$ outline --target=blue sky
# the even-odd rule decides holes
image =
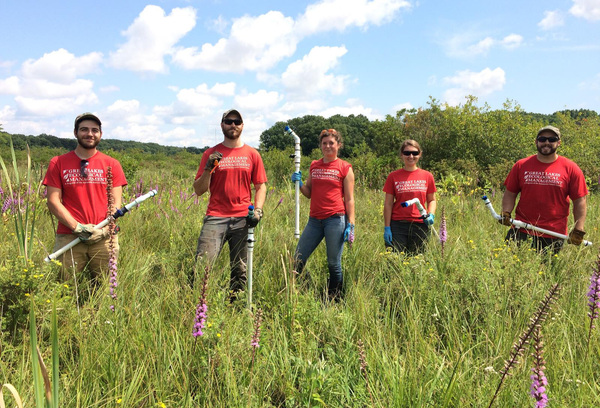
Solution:
[[[600,0],[498,1],[321,0],[312,2],[199,0],[161,0],[150,3],[136,0],[74,1],[42,0],[1,1],[0,6],[1,45],[0,50],[0,124],[6,132],[72,137],[73,118],[81,112],[92,111],[103,120],[104,137],[181,146],[201,147],[218,143],[222,138],[219,126],[221,112],[234,106],[244,115],[244,141],[258,147],[260,133],[277,122],[304,115],[364,114],[374,121],[405,107],[426,107],[430,97],[452,105],[463,103],[467,94],[478,96],[478,105],[488,104],[492,109],[501,109],[509,99],[526,111],[549,114],[562,109],[591,109],[600,112]]]

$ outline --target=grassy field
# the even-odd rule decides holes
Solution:
[[[310,276],[294,277],[291,271],[294,237],[294,200],[292,187],[269,190],[263,219],[255,233],[253,310],[246,308],[245,298],[230,306],[227,292],[229,271],[227,249],[210,269],[206,294],[208,319],[203,336],[191,336],[205,265],[198,265],[199,275],[192,290],[187,282],[207,200],[191,196],[191,182],[155,172],[143,175],[143,187],[130,180],[126,200],[157,186],[160,193],[120,220],[121,231],[116,302],[108,296],[108,280],[94,293],[83,276],[76,282],[57,283],[58,266],[42,261],[53,244],[53,223],[42,199],[37,199],[33,253],[20,258],[13,215],[5,213],[0,228],[0,280],[4,294],[0,370],[1,382],[14,384],[28,407],[34,404],[27,305],[34,298],[39,346],[45,361],[50,361],[50,315],[54,304],[58,312],[61,407],[412,407],[488,407],[500,380],[499,372],[548,290],[557,282],[562,289],[543,327],[549,405],[557,407],[590,407],[600,405],[600,329],[594,329],[588,346],[589,320],[586,294],[600,244],[598,196],[589,196],[586,238],[597,244],[589,248],[566,246],[559,256],[545,258],[526,248],[503,245],[504,228],[492,219],[477,191],[453,195],[440,193],[435,228],[439,228],[442,207],[447,217],[448,236],[443,255],[436,235],[432,235],[424,254],[414,257],[385,253],[382,235],[383,192],[356,187],[356,242],[343,253],[345,296],[341,303],[324,302],[327,268],[323,243],[306,265]],[[494,407],[523,407],[536,405],[529,392],[533,350],[529,345],[499,391]],[[263,313],[258,349],[251,346],[258,309]],[[302,199],[302,228],[307,218],[309,201]],[[501,196],[491,198],[498,210]]]

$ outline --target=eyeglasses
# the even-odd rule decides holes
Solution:
[[[230,125],[234,124],[237,126],[241,125],[244,122],[240,119],[223,119],[223,121],[222,122],[228,125]]]
[[[547,137],[543,136],[539,136],[538,138],[537,136],[537,141],[542,143],[547,142],[554,143],[558,141],[559,139],[559,138],[555,136]]]
[[[86,178],[88,177],[88,173],[87,168],[89,164],[89,161],[87,160],[81,160],[80,165],[80,173],[81,177]]]
[[[402,151],[402,154],[405,156],[411,156],[409,155],[416,156],[417,156],[421,153],[418,151]]]

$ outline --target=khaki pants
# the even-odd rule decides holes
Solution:
[[[81,242],[58,257],[58,261],[62,262],[61,275],[61,281],[67,281],[73,278],[74,274],[79,275],[87,265],[93,280],[97,279],[102,275],[108,275],[110,252],[109,243],[110,239],[106,238],[94,244],[88,244]],[[77,238],[72,234],[57,234],[53,252],[61,248]],[[115,234],[113,244],[115,247],[115,257],[117,257],[119,250],[118,238]]]

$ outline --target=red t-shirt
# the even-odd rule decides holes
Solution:
[[[311,189],[310,217],[322,220],[337,214],[346,214],[344,199],[343,182],[351,167],[351,164],[339,158],[326,164],[323,159],[312,161],[310,168],[310,173],[312,182]]]
[[[567,229],[570,201],[586,196],[588,192],[583,173],[575,163],[568,159],[560,156],[553,163],[541,163],[535,155],[517,161],[510,171],[504,183],[508,191],[521,194],[516,210],[516,219],[536,226],[567,235]],[[524,231],[529,234],[551,237],[528,230]]]
[[[394,196],[394,204],[392,210],[392,220],[400,221],[398,220],[424,223],[420,213],[416,205],[412,205],[408,207],[402,207],[401,204],[406,201],[417,198],[424,207],[427,208],[427,194],[435,193],[437,191],[432,174],[429,172],[418,168],[413,171],[408,171],[404,169],[400,169],[392,172],[388,176],[384,185],[383,191]]]
[[[114,187],[120,187],[128,184],[119,161],[109,156],[99,152],[87,160],[89,163],[86,168],[87,178],[81,176],[81,159],[72,151],[63,155],[52,157],[43,182],[44,185],[62,189],[62,203],[72,216],[81,224],[98,224],[106,218],[108,206],[107,187],[107,168],[111,167]],[[59,234],[69,234],[73,232],[68,227],[59,222],[57,232]]]
[[[247,145],[236,148],[229,148],[221,143],[205,151],[203,155],[197,172],[196,180],[202,175],[209,155],[216,151],[220,152],[223,156],[218,167],[212,174],[209,187],[210,195],[209,203],[206,214],[211,216],[224,217],[240,217],[248,215],[248,208],[252,201],[251,184],[262,184],[268,182],[262,159],[257,150]]]

